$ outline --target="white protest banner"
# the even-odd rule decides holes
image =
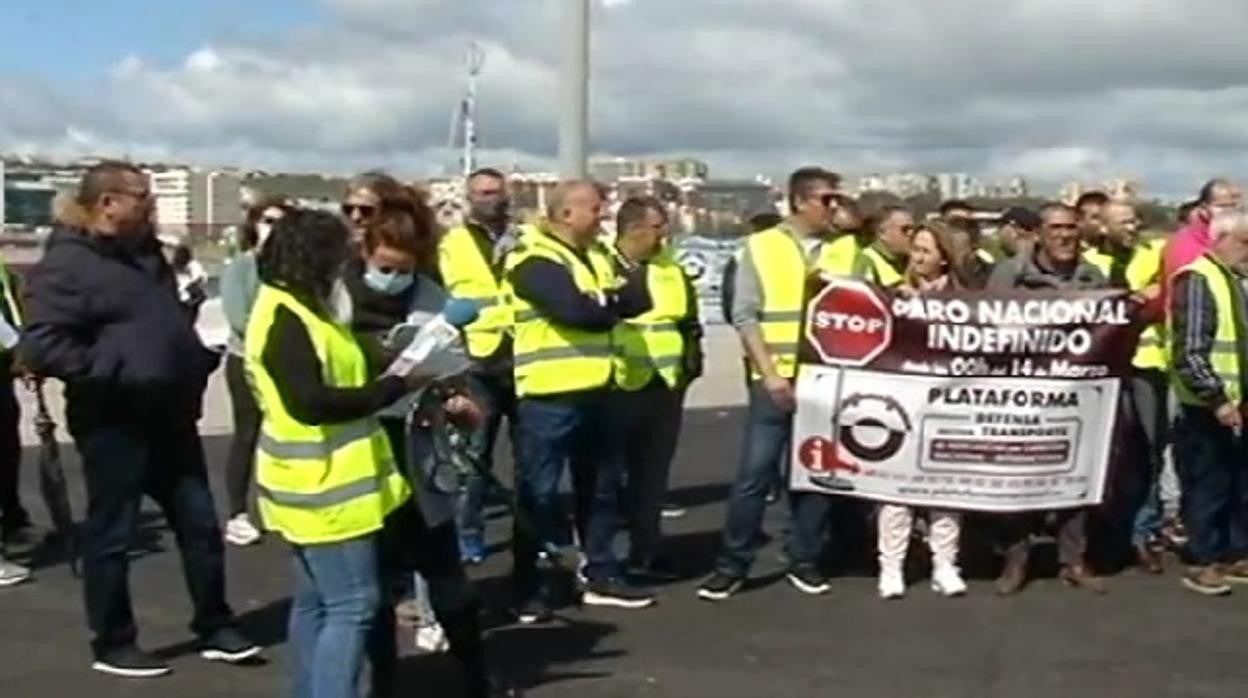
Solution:
[[[795,490],[831,493],[925,507],[987,511],[1021,511],[1090,506],[1102,501],[1118,404],[1120,379],[1127,370],[1139,331],[1133,303],[1124,292],[953,292],[905,298],[855,280],[825,280],[812,295],[805,318],[794,424],[791,485]]]

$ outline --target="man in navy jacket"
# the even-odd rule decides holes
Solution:
[[[171,671],[162,661],[139,650],[128,585],[128,550],[137,529],[140,504],[145,493],[159,504],[176,536],[194,609],[192,629],[199,637],[203,657],[232,663],[254,656],[260,649],[239,634],[225,596],[223,543],[207,481],[203,450],[196,428],[206,381],[217,364],[216,356],[203,346],[177,296],[173,275],[152,232],[152,198],[145,175],[131,164],[106,161],[87,170],[75,197],[58,211],[63,226],[52,234],[42,261],[32,270],[26,295],[27,323],[19,353],[37,375],[59,378],[66,384],[67,423],[82,457],[88,496],[88,515],[83,527],[85,600],[97,671],[134,678],[161,676]]]

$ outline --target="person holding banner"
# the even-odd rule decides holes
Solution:
[[[1040,209],[1041,224],[1036,245],[1027,253],[1005,261],[994,269],[987,283],[987,290],[1085,290],[1106,288],[1108,281],[1096,267],[1081,258],[1079,216],[1075,209],[1061,203],[1050,203]],[[1044,513],[1003,514],[996,519],[1000,543],[1005,552],[1005,566],[995,585],[999,595],[1009,595],[1017,592],[1026,584],[1031,534],[1045,521]],[[1087,562],[1086,509],[1056,511],[1058,523],[1058,550],[1061,567],[1060,576],[1066,584],[1099,593],[1106,591],[1103,580],[1094,574]]]
[[[721,552],[712,575],[701,584],[696,595],[707,601],[725,601],[740,589],[756,554],[768,490],[786,453],[796,403],[794,390],[803,301],[808,277],[817,270],[831,271],[830,248],[826,241],[838,194],[839,176],[818,167],[795,170],[788,183],[791,214],[778,226],[748,237],[737,270],[732,318],[752,367],[747,420],[738,472],[729,499]],[[791,564],[787,579],[803,594],[825,594],[831,589],[827,578],[816,566],[824,524],[831,506],[827,495],[791,492],[792,521],[787,551]]]
[[[1170,320],[1173,383],[1180,405],[1175,434],[1175,452],[1181,478],[1183,502],[1182,510],[1190,537],[1188,548],[1191,564],[1182,579],[1183,586],[1203,595],[1229,595],[1232,584],[1248,584],[1248,473],[1244,470],[1248,457],[1248,447],[1244,435],[1246,359],[1248,305],[1243,268],[1248,262],[1248,214],[1234,210],[1216,214],[1210,227],[1211,250],[1178,270],[1173,280]]]
[[[902,293],[918,294],[965,288],[961,275],[962,271],[954,252],[953,234],[948,225],[938,220],[922,224],[914,234]],[[914,522],[914,508],[905,505],[885,504],[879,509],[877,539],[880,570],[878,592],[882,599],[898,599],[906,594],[903,567]],[[957,564],[961,531],[959,514],[951,511],[932,511],[928,539],[932,557],[932,590],[949,597],[964,595],[967,588]]]
[[[1141,496],[1129,506],[1131,545],[1140,568],[1152,574],[1159,574],[1164,570],[1160,535],[1162,520],[1162,506],[1159,486],[1168,421],[1166,405],[1168,388],[1163,327],[1154,324],[1145,328],[1132,361],[1132,376],[1124,384],[1124,414],[1131,444],[1136,445],[1143,471],[1124,474]],[[1098,246],[1085,252],[1084,259],[1098,268],[1108,279],[1111,287],[1129,289],[1144,303],[1157,303],[1160,310],[1162,241],[1141,240],[1139,236],[1140,221],[1133,205],[1125,202],[1110,202],[1100,212],[1101,233]]]
[[[915,232],[915,222],[910,210],[903,206],[889,206],[880,211],[874,218],[875,239],[871,245],[863,250],[857,264],[865,264],[865,269],[860,269],[858,274],[885,288],[894,287],[901,284],[907,271],[907,264],[912,238]]]

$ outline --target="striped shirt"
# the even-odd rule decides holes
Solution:
[[[1213,368],[1210,358],[1216,339],[1217,311],[1215,298],[1204,278],[1196,273],[1186,273],[1173,278],[1172,290],[1172,334],[1174,369],[1177,376],[1196,398],[1209,405],[1220,405],[1227,401],[1225,386]],[[1244,279],[1237,276],[1232,288],[1236,301],[1244,311],[1245,298]],[[1245,347],[1239,346],[1242,357]],[[1241,379],[1248,378],[1246,373]]]

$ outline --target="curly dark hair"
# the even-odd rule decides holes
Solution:
[[[258,243],[258,235],[256,228],[265,211],[271,208],[277,208],[287,212],[295,207],[295,203],[288,197],[278,195],[265,197],[248,208],[240,233],[239,240],[240,246],[244,251],[254,249]]]
[[[309,210],[292,210],[276,223],[257,260],[258,274],[262,282],[281,288],[306,301],[323,301],[328,299],[334,282],[350,254],[350,231],[344,222],[335,214]]]

